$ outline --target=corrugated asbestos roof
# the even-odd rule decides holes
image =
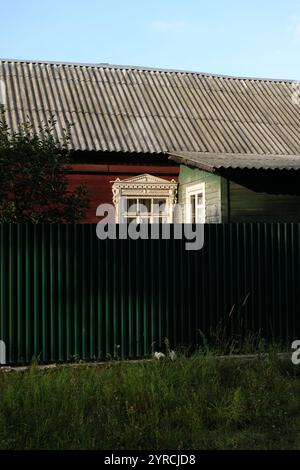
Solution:
[[[93,65],[48,63],[6,60],[0,60],[0,78],[4,83],[7,114],[8,123],[14,129],[29,116],[37,130],[41,121],[54,114],[57,119],[57,135],[62,136],[62,130],[69,121],[73,123],[71,146],[76,150],[94,150],[98,151],[168,153],[194,152],[219,155],[248,154],[277,156],[288,155],[300,155],[300,106],[297,102],[297,87],[293,81],[237,78],[190,72],[146,69],[139,67],[113,66],[106,64]]]
[[[179,163],[213,172],[222,169],[232,168],[233,169],[239,168],[246,169],[262,169],[267,170],[277,169],[296,170],[300,169],[300,156],[290,155],[263,155],[265,156],[254,154],[225,154],[207,153],[185,152],[175,154],[171,154],[169,158]]]

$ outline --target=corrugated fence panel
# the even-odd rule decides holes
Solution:
[[[186,239],[156,240],[98,240],[95,225],[0,225],[0,337],[7,345],[7,363],[28,363],[35,357],[44,362],[65,361],[80,358],[87,360],[104,359],[110,357],[145,357],[161,348],[168,337],[171,347],[194,347],[202,341],[201,333],[208,338],[221,327],[228,336],[240,338],[248,332],[260,333],[262,337],[286,342],[300,337],[300,224],[206,224],[203,249],[196,251],[186,251]]]

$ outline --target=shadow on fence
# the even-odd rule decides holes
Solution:
[[[33,355],[44,362],[63,361],[79,358],[90,360],[112,357],[144,357],[162,348],[166,337],[172,348],[183,347],[194,348],[206,341],[213,340],[213,332],[218,332],[225,345],[229,338],[236,337],[239,342],[249,333],[271,340],[285,342],[298,338],[300,331],[299,307],[300,297],[299,270],[300,224],[262,223],[205,225],[204,247],[197,251],[185,251],[185,240],[99,240],[96,235],[96,225],[0,225],[0,340],[5,341],[7,363],[31,362]]]

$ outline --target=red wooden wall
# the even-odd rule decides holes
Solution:
[[[82,223],[95,223],[99,222],[100,218],[96,216],[96,210],[99,205],[105,203],[112,203],[112,181],[118,178],[123,179],[129,178],[140,174],[147,173],[170,180],[174,178],[177,182],[179,171],[179,166],[147,165],[124,165],[114,164],[110,165],[96,164],[75,164],[70,166],[70,173],[68,174],[69,186],[71,190],[83,183],[88,189],[90,201],[90,207]]]

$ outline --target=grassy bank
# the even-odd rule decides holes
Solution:
[[[67,367],[41,371],[34,367],[24,373],[0,373],[0,449],[233,449],[291,449],[300,448],[300,371],[294,366],[283,364],[273,356],[244,363],[231,359],[221,361],[212,356],[196,355],[190,358],[181,357],[172,362],[167,360],[133,363],[111,362],[105,368]]]

